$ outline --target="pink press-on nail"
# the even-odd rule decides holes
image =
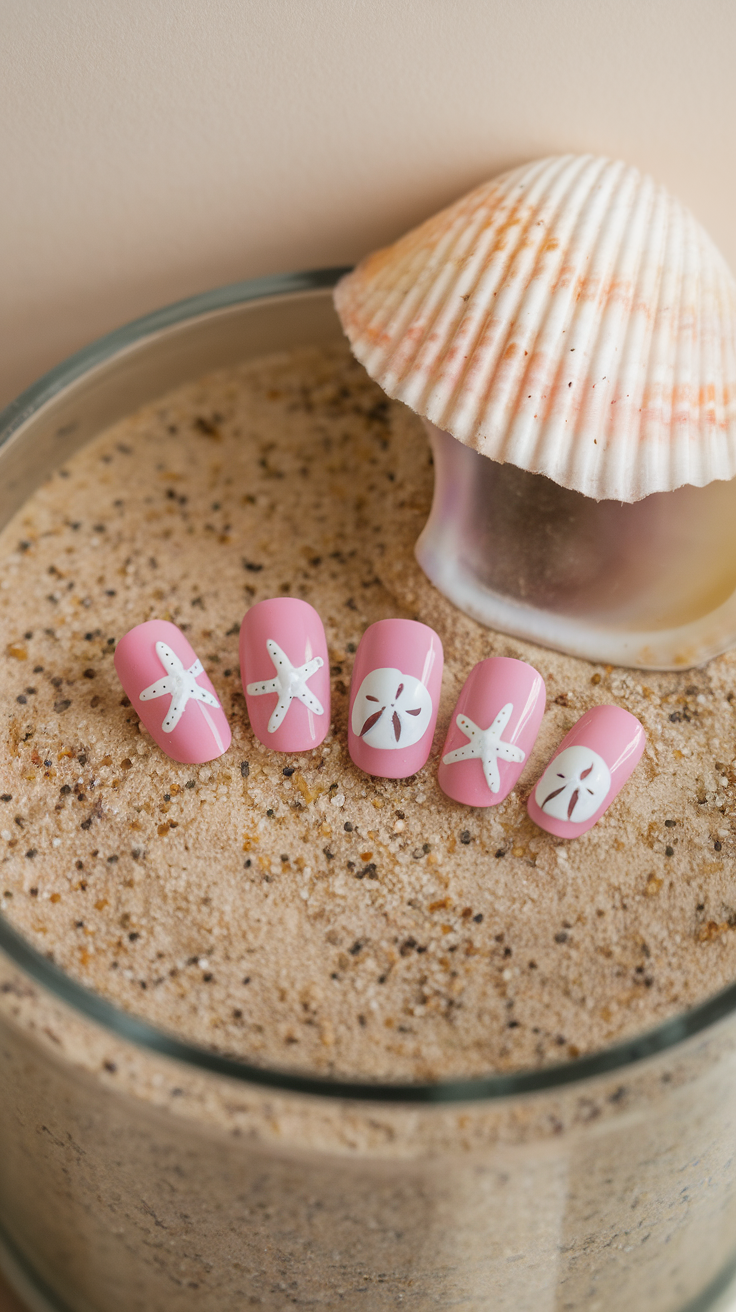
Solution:
[[[230,727],[211,683],[190,643],[178,627],[168,621],[151,620],[137,626],[124,635],[116,648],[114,662],[119,679],[136,712],[155,741],[168,756],[182,763],[199,764],[215,759],[227,751],[231,741]]]
[[[317,611],[302,599],[283,597],[260,601],[246,613],[240,630],[240,656],[241,674],[251,726],[257,738],[267,747],[280,752],[301,752],[317,747],[324,739],[330,728],[330,698],[329,661],[324,627]]]
[[[417,772],[425,763],[430,752],[438,712],[443,666],[442,644],[437,634],[423,623],[402,619],[386,619],[375,623],[366,630],[358,646],[351,681],[348,738],[349,751],[353,762],[366,773],[384,778],[404,778]]]
[[[572,839],[588,831],[605,812],[635,768],[644,750],[646,739],[643,727],[636,717],[619,706],[601,705],[587,711],[565,737],[528,799],[528,814],[538,826],[559,837]]]
[[[500,804],[514,788],[537,736],[545,707],[545,686],[541,675],[528,663],[513,658],[491,657],[476,664],[464,684],[450,722],[438,772],[439,785],[448,796],[469,806],[484,807]]]

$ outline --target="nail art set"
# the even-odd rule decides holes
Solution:
[[[437,633],[423,623],[403,619],[387,619],[373,624],[366,631],[358,645],[351,682],[348,722],[348,746],[352,761],[367,774],[386,778],[405,778],[422,768],[430,754],[438,712],[443,668],[443,648]]]
[[[546,695],[545,684],[540,674],[526,662],[509,658],[489,658],[476,664],[464,684],[450,722],[438,772],[440,786],[449,797],[467,805],[485,807],[501,803],[514,787],[537,737],[545,708]]]
[[[571,839],[588,831],[605,812],[633,771],[643,753],[646,740],[643,727],[635,716],[620,707],[602,704],[587,711],[565,737],[529,797],[528,810],[530,817],[538,826],[559,837]]]
[[[223,755],[231,743],[231,731],[214,689],[201,663],[184,634],[171,621],[151,620],[137,626],[124,635],[116,648],[114,659],[116,671],[125,692],[146,728],[162,750],[174,760],[191,764],[202,763]]]
[[[425,764],[431,751],[439,707],[443,668],[442,643],[431,627],[416,621],[395,618],[378,621],[365,631],[356,651],[348,708],[348,750],[355,765],[369,775],[395,779],[415,775]],[[330,727],[329,660],[324,626],[316,609],[301,599],[283,597],[263,600],[247,611],[240,630],[240,667],[248,714],[255,737],[267,748],[284,753],[308,751],[321,745]],[[537,738],[545,709],[546,693],[543,676],[526,661],[493,656],[476,664],[465,681],[451,718],[438,769],[438,781],[445,795],[466,806],[485,807],[501,804],[514,788]],[[169,621],[150,620],[129,631],[117,646],[114,665],[126,694],[156,743],[174,760],[191,764],[208,762],[225,753],[232,739],[229,724],[203,666],[183,633]],[[582,835],[598,821],[628,779],[644,751],[645,733],[637,718],[619,706],[601,705],[587,711],[562,741],[529,795],[528,814],[537,825],[564,840]]]
[[[307,751],[320,745],[330,728],[330,687],[328,650],[323,624],[317,611],[305,601],[293,598],[275,598],[259,602],[247,612],[241,626],[239,645],[241,674],[249,718],[255,735],[264,746],[282,752]]]

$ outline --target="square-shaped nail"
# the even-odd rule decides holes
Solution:
[[[491,657],[476,664],[464,684],[450,722],[438,772],[439,785],[448,796],[466,805],[483,807],[500,804],[514,788],[537,736],[545,707],[545,684],[539,672],[527,663],[513,658]]]
[[[352,673],[349,709],[348,744],[352,761],[367,774],[387,778],[405,778],[422,768],[430,753],[438,711],[443,667],[443,650],[439,637],[431,628],[419,622],[402,619],[385,619],[368,627],[359,644]]]
[[[558,837],[574,838],[588,831],[606,811],[635,768],[644,750],[646,739],[643,727],[636,717],[621,707],[603,704],[592,708],[583,715],[565,737],[528,798],[528,814],[537,825]]]
[[[179,762],[197,764],[213,760],[227,751],[231,741],[230,727],[211,682],[189,641],[177,626],[166,620],[149,620],[130,630],[117,645],[114,662],[119,679],[132,705],[150,734],[168,756]]]
[[[260,601],[245,614],[240,631],[240,660],[242,680],[250,722],[256,737],[266,746],[279,752],[301,752],[317,747],[324,739],[330,728],[330,696],[329,663],[325,632],[319,613],[308,603],[298,598],[281,597]]]

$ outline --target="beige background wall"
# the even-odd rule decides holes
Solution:
[[[690,204],[736,266],[736,0],[0,0],[0,404],[65,355],[104,331],[159,305],[220,283],[267,272],[354,260],[492,173],[543,153],[587,150],[621,156],[655,173]]]

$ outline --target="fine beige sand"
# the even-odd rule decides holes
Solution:
[[[431,587],[413,560],[413,544],[430,507],[432,472],[422,425],[409,411],[386,400],[344,348],[302,351],[210,376],[156,403],[99,437],[44,484],[0,537],[0,796],[0,893],[5,914],[38,948],[102,995],[198,1043],[266,1065],[373,1078],[419,1079],[541,1066],[596,1050],[691,1006],[736,978],[734,823],[736,653],[694,671],[646,675],[589,664],[489,632],[460,614]],[[407,781],[376,781],[355,770],[346,751],[346,707],[353,653],[367,624],[398,613],[433,624],[445,644],[443,699],[433,753],[424,771]],[[255,741],[248,725],[237,659],[238,627],[249,604],[280,593],[307,598],[325,620],[332,669],[332,731],[323,747],[298,758],[269,753]],[[539,739],[515,792],[500,807],[472,811],[446,799],[436,784],[437,760],[454,702],[474,662],[494,653],[531,660],[547,680],[548,705]],[[210,674],[233,728],[232,748],[206,767],[186,767],[166,759],[139,724],[115,676],[111,654],[125,630],[155,616],[182,626]],[[584,837],[566,844],[541,832],[526,817],[525,798],[550,753],[582,712],[599,701],[621,704],[640,718],[649,734],[646,756],[604,819]]]

